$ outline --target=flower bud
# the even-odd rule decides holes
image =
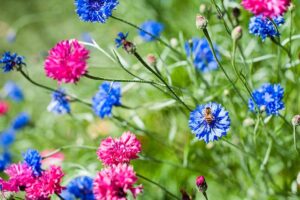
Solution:
[[[233,40],[236,41],[242,38],[243,31],[241,26],[238,26],[234,28],[231,34]]]
[[[203,14],[206,12],[206,5],[205,4],[201,4],[199,8],[200,13]]]
[[[241,13],[240,9],[238,7],[234,7],[236,8],[233,8],[232,13],[233,15],[236,19],[239,18],[239,17]]]
[[[197,29],[205,29],[206,28],[208,23],[207,19],[203,16],[201,15],[197,15],[196,18],[196,25]]]
[[[208,187],[206,181],[205,182],[205,177],[203,176],[198,176],[196,180],[196,184],[200,192],[204,193],[204,191],[205,193]]]
[[[156,57],[152,54],[149,54],[147,57],[147,61],[149,65],[153,66],[156,65],[157,61]]]
[[[300,115],[295,115],[292,120],[293,127],[294,126],[300,126]]]
[[[177,47],[178,45],[178,40],[175,38],[171,38],[170,43],[173,48]]]
[[[246,127],[252,126],[255,125],[255,121],[251,118],[246,118],[243,122],[243,126]]]
[[[292,11],[295,9],[295,4],[291,3],[290,2],[289,10]]]

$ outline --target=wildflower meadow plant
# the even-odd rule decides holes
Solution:
[[[297,19],[300,15],[299,2],[287,0],[195,1],[135,1],[103,0],[46,1],[42,4],[31,0],[16,3],[3,1],[2,5],[8,11],[1,14],[0,37],[11,35],[12,39],[0,45],[3,49],[0,58],[1,77],[0,108],[0,199],[48,200],[52,199],[75,200],[179,199],[225,199],[299,199],[299,182],[300,80],[299,33],[300,23]],[[15,9],[31,7],[20,12],[10,12],[13,4]]]

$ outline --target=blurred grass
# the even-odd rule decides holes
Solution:
[[[179,190],[183,188],[190,192],[195,189],[195,178],[199,175],[205,175],[209,185],[208,194],[210,199],[299,199],[299,194],[291,194],[291,184],[296,179],[300,164],[299,155],[295,154],[293,147],[292,132],[280,118],[273,117],[267,124],[267,129],[260,127],[255,142],[253,138],[253,127],[245,127],[241,124],[245,118],[255,118],[240,101],[220,71],[213,72],[205,75],[211,86],[207,91],[202,84],[194,86],[186,71],[186,66],[182,65],[173,70],[167,67],[162,70],[168,69],[174,85],[184,88],[196,101],[186,98],[190,105],[199,104],[209,100],[221,102],[229,111],[232,121],[232,128],[226,140],[255,155],[256,159],[234,148],[222,140],[211,145],[206,145],[202,142],[193,141],[193,136],[189,131],[187,117],[181,113],[177,104],[160,110],[149,110],[145,107],[131,112],[118,107],[113,111],[127,120],[136,122],[137,117],[141,118],[147,129],[155,131],[160,140],[179,145],[184,152],[177,152],[145,136],[139,136],[143,144],[143,154],[162,161],[174,163],[182,167],[175,167],[169,164],[150,161],[138,160],[133,162],[137,172],[158,182],[179,196]],[[27,69],[33,79],[46,85],[56,86],[55,82],[45,77],[43,70],[43,60],[48,51],[60,40],[74,38],[80,39],[82,34],[86,32],[90,33],[100,46],[109,52],[114,46],[114,38],[119,31],[130,31],[130,39],[136,41],[138,50],[144,57],[149,53],[159,54],[168,51],[158,43],[140,43],[135,30],[111,19],[105,24],[82,23],[77,17],[73,1],[0,0],[3,10],[0,14],[0,52],[8,50],[26,56]],[[82,144],[97,147],[102,139],[108,135],[118,136],[127,129],[119,127],[113,120],[98,120],[87,107],[77,104],[72,104],[72,116],[55,116],[45,110],[50,100],[50,94],[28,83],[16,72],[1,75],[0,84],[2,85],[8,80],[14,80],[24,89],[26,100],[23,104],[11,103],[11,111],[7,117],[0,119],[0,130],[6,128],[11,118],[21,111],[26,111],[31,114],[34,124],[18,134],[16,142],[13,146],[14,160],[19,162],[21,153],[30,147],[41,151],[45,149],[55,149],[65,145]],[[244,28],[244,36],[241,44],[244,48],[247,59],[272,54],[274,58],[260,62],[249,64],[250,69],[246,69],[254,89],[265,82],[280,82],[285,88],[285,98],[286,108],[283,113],[289,121],[294,115],[300,112],[299,85],[291,79],[299,79],[299,75],[285,67],[286,56],[284,52],[277,54],[277,48],[268,40],[263,43],[259,39],[248,34],[247,26],[250,15],[246,11],[242,11],[241,22]],[[209,2],[170,0],[130,0],[122,2],[113,14],[138,24],[148,19],[155,19],[164,23],[166,28],[163,37],[166,41],[173,37],[178,38],[181,33],[185,40],[195,36],[203,37],[202,33],[196,30],[194,20],[200,4]],[[76,149],[64,150],[66,159],[62,167],[66,173],[64,183],[79,174],[94,174],[101,169],[101,163],[97,160],[95,151]],[[137,106],[169,99],[149,86],[135,84],[123,94],[124,105]],[[230,62],[231,41],[214,12],[209,19],[209,28],[213,41],[221,47],[222,61],[230,75],[234,77]],[[95,49],[91,49],[90,70],[92,74],[116,78],[129,78],[121,68]],[[75,94],[82,99],[90,100],[101,82],[83,79],[76,85],[63,85],[69,93]],[[169,199],[156,187],[141,180],[145,188],[144,195],[138,199]],[[129,55],[119,49],[118,51],[131,68],[149,79],[149,74]],[[270,158],[266,167],[268,171],[260,169],[261,164],[258,160],[263,160],[270,141],[273,142]],[[293,34],[299,34],[299,0],[295,10]],[[7,42],[5,37],[9,28],[17,31],[16,41],[12,43]],[[281,28],[283,41],[289,35],[289,15],[287,12],[285,25]],[[295,40],[292,47],[293,60],[297,60],[300,46],[299,41]],[[164,62],[164,66],[168,66],[179,60],[169,53],[167,58]],[[175,140],[169,140],[171,129],[175,129]],[[278,78],[277,74],[277,64],[283,67]],[[238,85],[243,94],[247,95],[240,84]],[[197,199],[204,199],[198,192]],[[274,139],[270,138],[266,131],[271,133]],[[223,95],[227,90],[229,94]]]

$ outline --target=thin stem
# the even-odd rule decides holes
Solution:
[[[153,181],[146,177],[137,173],[137,176],[142,179],[154,185],[155,185],[161,189],[167,194],[171,197],[175,199],[179,200],[181,199],[174,194],[169,191],[164,187],[158,183]]]
[[[94,150],[92,151],[99,149],[96,147],[81,145],[69,145],[61,147],[46,155],[41,158],[44,159],[45,159],[50,157],[64,150],[69,149],[77,148],[81,149]]]
[[[289,58],[289,59],[291,63],[292,56],[288,49],[281,44],[279,40],[278,42],[274,37],[270,37],[271,41],[286,52]]]
[[[229,76],[223,67],[217,56],[210,37],[208,32],[206,28],[204,29],[203,30],[205,36],[208,41],[209,45],[214,57],[217,62],[219,67],[220,67],[227,79],[232,85],[234,89],[240,97],[245,104],[248,105],[248,104],[237,88],[234,83],[230,78]]]
[[[297,141],[296,130],[296,126],[293,126],[293,132],[294,146],[297,153],[300,154],[300,153],[297,146]]]
[[[150,36],[154,38],[167,47],[177,54],[182,57],[182,53],[177,50],[167,43],[161,39],[161,38],[154,35],[145,30],[134,24],[123,19],[119,18],[115,16],[112,16],[110,17],[116,20],[126,24],[136,29],[144,32]]]
[[[161,81],[162,81],[167,88],[174,96],[176,100],[184,106],[187,110],[192,111],[192,109],[183,102],[177,95],[174,91],[163,78],[152,69],[142,58],[136,51],[133,55],[139,60],[144,67],[145,67],[151,72]]]
[[[206,200],[208,200],[208,197],[206,192],[204,192],[202,193]]]

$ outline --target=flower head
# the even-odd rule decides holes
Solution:
[[[194,38],[190,41],[192,41],[192,43],[186,42],[185,45],[185,50],[188,57],[192,56],[194,65],[199,71],[203,72],[207,72],[218,69],[218,64],[214,58],[213,54],[210,48],[208,41],[205,39]],[[215,45],[215,50],[218,58],[220,59],[220,54],[216,46]]]
[[[138,153],[142,152],[141,151],[141,144],[134,134],[133,134],[129,132],[124,132],[120,138],[112,139],[114,138],[109,137],[101,142],[100,146],[97,152],[98,158],[106,165],[110,165],[122,163],[128,163],[131,161],[130,160],[138,158]]]
[[[116,37],[115,41],[117,48],[121,47],[126,41],[127,43],[127,38],[129,34],[129,33],[124,34],[123,32],[119,32],[117,38]]]
[[[105,23],[108,18],[112,15],[112,12],[116,7],[119,3],[119,1],[117,0],[75,0],[76,10],[77,13],[81,20],[87,22],[98,22]]]
[[[71,194],[76,198],[82,200],[92,200],[94,199],[93,190],[93,179],[87,176],[79,176],[81,177],[77,177],[70,182],[67,186],[67,191]]]
[[[49,54],[45,62],[45,71],[47,76],[53,79],[58,81],[59,83],[63,82],[68,83],[74,83],[79,81],[80,77],[84,75],[87,71],[88,66],[87,65],[87,60],[89,57],[89,51],[82,45],[76,40],[65,40],[60,42],[53,48],[49,52]]]
[[[274,17],[281,16],[287,11],[291,1],[289,0],[242,0],[242,3],[241,3],[245,9],[251,12],[256,16],[261,15],[265,17],[273,18]]]
[[[12,145],[15,140],[16,134],[14,130],[12,129],[8,129],[6,130],[2,132],[1,131],[0,138],[0,145],[5,149],[6,149]]]
[[[9,110],[9,106],[7,102],[5,101],[1,101],[0,99],[0,116],[1,116],[5,115],[8,111]]]
[[[38,151],[36,150],[28,149],[26,153],[23,154],[24,162],[25,163],[29,166],[31,167],[34,176],[40,176],[42,172],[42,167],[41,169],[42,162],[41,164],[42,158]]]
[[[121,105],[120,99],[121,97],[121,87],[120,83],[116,83],[114,82],[112,83],[108,82],[104,82],[100,85],[99,90],[93,98],[92,101],[92,106],[94,111],[99,117],[103,118],[106,116],[111,116],[111,114],[113,106],[117,106]]]
[[[205,193],[208,187],[207,184],[205,180],[205,177],[203,176],[198,176],[196,180],[196,184],[199,190],[199,191],[203,193],[204,191]]]
[[[72,112],[70,106],[69,101],[63,89],[58,89],[58,90],[52,93],[52,99],[50,103],[47,108],[49,112],[52,112],[56,114],[64,114]]]
[[[18,130],[23,128],[29,124],[30,120],[30,116],[27,114],[29,113],[23,112],[19,114],[11,123],[11,128],[15,129],[13,130]]]
[[[0,66],[3,70],[3,72],[8,72],[12,71],[15,67],[22,67],[22,65],[26,65],[24,61],[24,57],[21,56],[16,53],[11,54],[10,52],[5,52],[0,60],[0,65],[3,65],[1,66]]]
[[[252,92],[252,96],[255,102],[255,104],[252,99],[252,98],[249,99],[248,108],[253,112],[255,112],[256,105],[261,111],[266,111],[267,115],[278,115],[280,110],[284,109],[284,105],[283,101],[284,91],[280,84],[275,84],[265,83],[260,87]]]
[[[295,126],[300,126],[300,115],[295,115],[292,119],[292,125]]]
[[[9,82],[6,82],[4,86],[4,90],[7,96],[12,100],[16,102],[19,102],[24,100],[24,96],[22,90],[16,83],[12,81],[7,81]]]
[[[270,19],[262,17],[263,16],[255,16],[250,19],[249,28],[249,32],[254,35],[259,36],[260,36],[263,41],[267,38],[265,37],[272,37],[279,36],[280,34],[276,29]],[[272,18],[278,27],[284,23],[285,22],[283,17],[279,16],[275,18]]]
[[[144,22],[140,27],[142,30],[139,30],[139,35],[144,41],[149,42],[154,40],[159,37],[164,29],[164,25],[158,22],[149,20],[149,21]]]
[[[49,166],[51,167],[47,170],[42,172],[41,176],[37,177],[34,182],[29,186],[31,187],[26,188],[26,195],[27,199],[49,199],[52,194],[56,193],[60,194],[62,192],[63,188],[60,184],[64,174],[61,168],[62,167],[53,166]]]
[[[196,135],[196,137],[200,140],[204,140],[206,143],[217,140],[223,136],[225,136],[229,130],[231,121],[228,113],[221,105],[213,102],[202,105],[200,105],[193,111],[192,111],[190,115],[189,126],[192,131],[192,133]]]
[[[135,182],[136,184],[137,179],[136,175],[133,169],[133,167],[126,164],[120,164],[105,168],[99,172],[94,180],[93,189],[94,194],[96,199],[99,200],[111,199],[114,200],[126,200],[127,192],[131,192],[135,198],[139,193],[143,192],[142,191],[142,186],[134,187]]]
[[[11,162],[11,154],[7,151],[3,152],[0,154],[0,171],[2,172]]]

